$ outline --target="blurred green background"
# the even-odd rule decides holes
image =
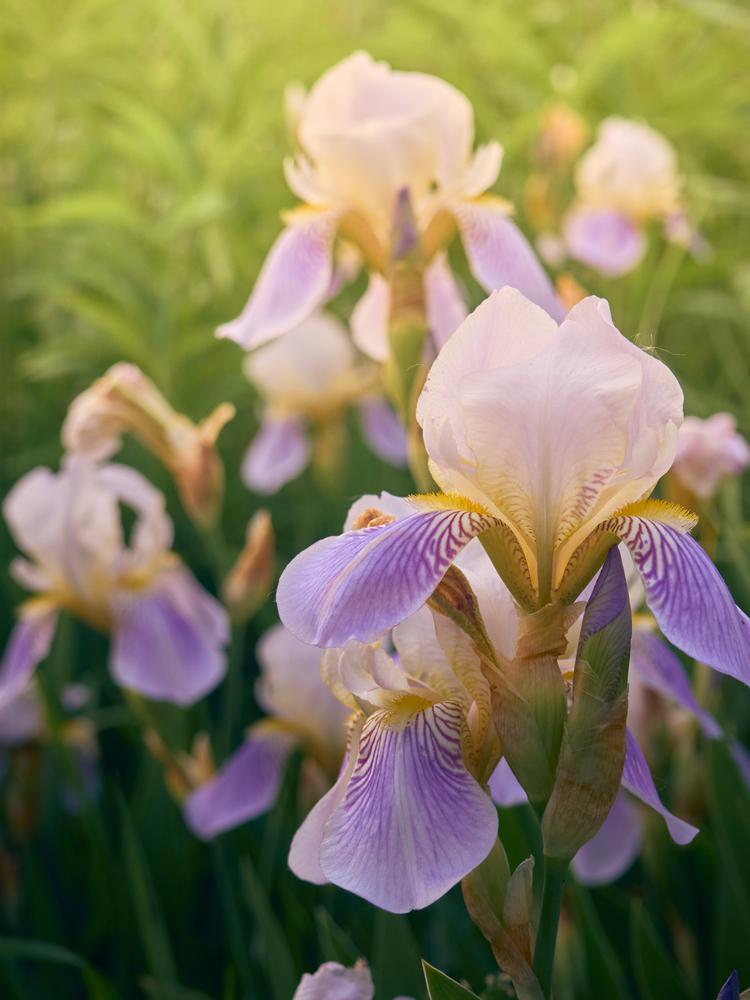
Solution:
[[[478,141],[499,138],[506,151],[497,191],[520,205],[531,144],[545,104],[564,99],[593,126],[607,114],[641,118],[670,138],[678,150],[690,211],[712,249],[711,259],[695,262],[656,248],[639,271],[616,288],[588,279],[590,290],[612,295],[615,320],[623,331],[656,348],[684,383],[687,413],[731,410],[750,436],[750,90],[748,86],[750,7],[720,0],[627,3],[622,0],[480,0],[464,5],[448,0],[275,0],[129,0],[3,0],[0,17],[0,495],[31,467],[60,461],[59,429],[70,399],[116,360],[132,360],[150,374],[175,406],[197,420],[226,398],[239,410],[219,441],[229,480],[224,530],[238,549],[247,519],[259,503],[237,480],[239,460],[257,425],[257,405],[242,375],[239,348],[213,339],[214,326],[237,315],[279,226],[279,211],[292,203],[280,164],[288,147],[281,95],[288,81],[312,82],[326,67],[360,47],[400,68],[431,72],[455,83],[474,103]],[[103,785],[99,803],[76,817],[64,812],[54,786],[64,764],[52,755],[41,771],[41,812],[35,833],[14,850],[14,871],[0,870],[0,997],[157,996],[177,1000],[248,995],[288,1000],[300,974],[326,958],[368,956],[384,1000],[399,992],[421,997],[419,955],[480,989],[493,960],[465,916],[458,892],[409,920],[376,913],[344,893],[302,885],[285,870],[285,852],[299,816],[291,773],[275,811],[208,850],[190,839],[153,763],[106,677],[104,643],[71,623],[58,638],[48,683],[85,678],[99,689]],[[713,997],[733,966],[750,985],[750,806],[722,747],[701,754],[709,781],[675,768],[666,795],[695,780],[703,834],[687,849],[674,849],[656,824],[645,856],[622,883],[609,889],[571,892],[560,948],[566,983],[560,997]],[[352,430],[352,445],[337,482],[322,492],[308,473],[271,500],[281,564],[311,540],[337,529],[350,501],[362,492],[409,489],[408,478],[370,456]],[[748,512],[735,485],[722,494],[719,560],[742,606],[750,606]],[[132,442],[121,452],[168,493],[182,556],[207,580],[209,567],[163,469]],[[747,733],[748,700],[728,681],[722,684],[724,722],[732,733]],[[529,816],[517,809],[502,815],[511,854],[522,859]],[[247,630],[246,672],[251,677],[253,641],[276,617],[271,601]],[[3,641],[21,593],[1,575]],[[167,718],[180,740],[211,714],[211,699],[188,719]],[[15,549],[2,526],[0,564],[9,563]],[[335,303],[342,316],[356,299],[360,282]]]

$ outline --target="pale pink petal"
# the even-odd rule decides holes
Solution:
[[[367,289],[355,305],[350,320],[353,340],[359,350],[374,360],[380,362],[385,362],[389,355],[388,327],[390,303],[390,287],[386,279],[377,273],[371,273]]]
[[[305,972],[291,1000],[371,1000],[374,996],[374,987],[369,969],[364,963],[357,963],[353,968],[346,968],[336,962],[325,962],[313,975]]]
[[[462,292],[451,270],[446,252],[438,253],[424,272],[424,285],[428,325],[435,349],[439,351],[453,332],[469,314]]]

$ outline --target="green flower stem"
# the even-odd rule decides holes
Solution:
[[[544,879],[542,893],[542,902],[537,934],[533,966],[545,997],[550,998],[555,949],[561,905],[567,876],[568,862],[562,859],[544,856]]]

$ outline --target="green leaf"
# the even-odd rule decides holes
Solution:
[[[362,955],[346,931],[337,925],[328,911],[320,905],[315,911],[314,915],[321,953],[325,961],[335,961],[345,966],[351,966]]]
[[[267,894],[250,860],[246,858],[241,865],[241,879],[247,904],[255,919],[259,935],[259,957],[263,964],[273,997],[277,1000],[289,1000],[296,988],[299,978],[294,961],[288,946],[285,933],[278,920],[272,907]]]
[[[422,966],[430,1000],[472,1000],[479,1000],[478,995],[426,962],[422,959]]]
[[[646,1000],[663,1000],[668,997],[672,1000],[692,1000],[696,995],[682,975],[675,959],[669,955],[641,901],[634,901],[631,907],[630,940],[633,970],[639,989],[639,996]]]
[[[584,937],[587,972],[587,985],[590,996],[605,997],[615,1000],[630,1000],[631,996],[619,959],[601,924],[589,891],[576,883],[571,878],[569,890],[579,919],[581,931]]]
[[[86,986],[90,1000],[116,1000],[117,994],[111,985],[84,959],[70,950],[54,943],[28,939],[9,938],[1,937],[0,942],[0,956],[13,960],[24,960],[68,966],[78,970]]]

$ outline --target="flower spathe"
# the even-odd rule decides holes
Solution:
[[[165,512],[163,495],[134,470],[115,464],[98,464],[80,456],[69,456],[58,473],[39,467],[22,478],[5,499],[3,510],[8,526],[27,558],[14,560],[11,569],[18,582],[35,595],[20,607],[20,620],[13,633],[0,666],[0,703],[21,690],[50,648],[58,614],[64,610],[111,636],[110,669],[117,683],[149,697],[189,705],[219,683],[226,669],[223,648],[228,639],[228,619],[222,606],[204,590],[170,550],[173,526]],[[120,518],[120,504],[136,513],[135,523],[126,542]]]
[[[358,51],[324,73],[304,98],[296,94],[294,132],[299,151],[285,163],[286,180],[303,205],[285,216],[287,225],[268,255],[253,292],[240,317],[216,331],[249,350],[289,330],[307,316],[329,296],[334,278],[333,251],[337,235],[356,246],[369,271],[383,275],[398,248],[390,246],[391,228],[400,198],[407,191],[425,264],[440,263],[440,253],[458,229],[472,269],[480,283],[489,290],[509,283],[518,286],[556,316],[560,311],[552,287],[524,237],[509,218],[508,204],[484,194],[498,178],[502,152],[498,142],[473,150],[473,114],[468,100],[447,82],[426,74],[396,71]],[[425,276],[428,300],[434,292]]]
[[[696,523],[693,515],[673,505],[644,500],[673,461],[682,413],[682,392],[666,365],[626,340],[613,325],[606,302],[591,296],[574,307],[560,326],[513,288],[492,294],[457,330],[435,360],[416,408],[433,476],[445,493],[414,500],[414,512],[403,520],[373,524],[315,544],[286,567],[276,595],[282,619],[302,640],[332,647],[353,638],[370,642],[423,605],[456,557],[471,539],[479,536],[518,603],[527,610],[575,601],[613,543],[624,541],[643,580],[647,600],[663,633],[684,651],[746,682],[750,679],[750,622],[737,608],[713,564],[687,532]]]

